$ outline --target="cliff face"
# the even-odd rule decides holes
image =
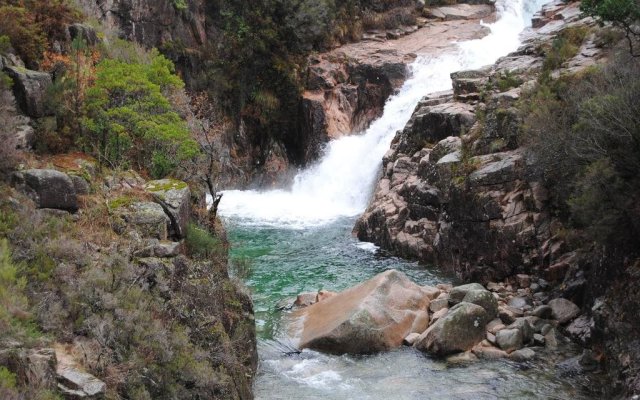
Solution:
[[[521,274],[531,274],[551,282],[555,296],[570,299],[583,308],[585,316],[563,329],[576,341],[591,348],[616,379],[623,381],[629,396],[638,392],[637,371],[640,360],[637,354],[637,339],[630,333],[639,324],[632,311],[640,305],[637,298],[638,286],[634,277],[637,266],[632,253],[605,256],[602,251],[584,243],[570,243],[567,233],[568,222],[546,184],[540,159],[524,144],[522,131],[527,108],[536,105],[528,94],[542,81],[568,75],[577,80],[594,65],[602,62],[608,52],[598,44],[591,19],[580,19],[578,4],[556,2],[546,6],[534,18],[534,27],[517,51],[480,70],[452,73],[453,91],[430,95],[420,102],[407,126],[396,135],[390,150],[383,159],[382,174],[369,207],[357,222],[353,232],[359,239],[372,242],[395,254],[451,270],[465,281],[495,282]],[[571,34],[589,32],[576,44],[574,55],[551,66],[548,49],[556,47]]]

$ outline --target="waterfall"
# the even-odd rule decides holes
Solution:
[[[541,0],[498,0],[496,4],[498,19],[495,23],[485,25],[491,29],[490,34],[480,39],[457,43],[450,52],[434,57],[420,55],[410,66],[410,77],[398,92],[386,102],[382,116],[372,124],[363,134],[343,137],[328,143],[319,161],[297,175],[290,190],[250,191],[226,190],[219,209],[220,214],[243,224],[249,224],[297,228],[326,224],[338,218],[358,215],[365,210],[379,171],[382,159],[397,131],[403,129],[420,99],[427,94],[451,88],[450,72],[478,68],[495,62],[499,57],[517,49],[520,43],[519,34],[529,25],[532,14],[547,1]]]

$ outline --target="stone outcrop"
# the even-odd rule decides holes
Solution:
[[[453,271],[464,280],[490,281],[543,268],[541,274],[552,280],[562,279],[572,259],[562,251],[562,241],[551,233],[556,222],[549,212],[549,196],[541,177],[531,166],[535,161],[521,148],[519,143],[521,120],[517,106],[522,92],[532,85],[542,65],[543,55],[534,49],[545,41],[551,42],[556,34],[569,24],[590,24],[590,20],[580,20],[580,16],[570,10],[576,9],[576,3],[561,6],[566,18],[556,18],[558,10],[549,15],[550,21],[541,30],[529,32],[521,48],[492,65],[476,70],[452,73],[453,91],[430,94],[420,101],[405,128],[397,133],[389,151],[383,158],[382,174],[369,207],[356,223],[354,232],[360,240],[372,242],[400,256],[438,265]],[[576,68],[584,68],[588,63],[581,60]],[[590,61],[597,57],[599,53],[593,52]]]
[[[168,236],[168,225],[171,223],[163,208],[159,204],[152,202],[136,202],[120,206],[113,210],[114,217],[114,228],[117,233],[123,234],[127,233],[130,237],[134,231],[138,238],[154,238],[160,240],[167,240]]]
[[[186,234],[187,225],[191,216],[191,192],[188,185],[184,182],[170,179],[163,179],[161,180],[149,181],[145,186],[146,190],[152,194],[155,201],[160,204],[170,220],[170,224],[169,235],[178,239],[184,238]]]
[[[11,66],[4,69],[8,76],[14,80],[13,89],[15,97],[20,108],[27,116],[34,118],[40,118],[51,114],[46,105],[45,98],[47,91],[52,84],[52,79],[50,74],[43,72],[29,70],[18,66]]]
[[[403,274],[394,270],[389,270],[376,276],[368,281],[309,306],[297,312],[295,316],[300,318],[303,324],[299,344],[300,348],[311,348],[334,353],[348,353],[357,354],[378,352],[400,346],[404,338],[411,333],[420,333],[426,329],[429,321],[427,311],[430,300],[435,298],[441,291],[435,288],[422,287],[412,282]]]
[[[78,209],[78,203],[74,185],[72,179],[66,174],[57,170],[45,169],[32,169],[21,172],[15,173],[13,178],[15,183],[33,200],[38,208],[43,208],[56,209],[74,212]]]

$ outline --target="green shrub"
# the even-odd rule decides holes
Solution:
[[[601,69],[591,69],[581,74],[544,82],[524,100],[525,140],[535,156],[539,172],[546,180],[551,188],[557,209],[574,223],[575,227],[585,230],[593,240],[617,248],[637,249],[640,245],[640,214],[634,200],[640,195],[640,179],[637,173],[640,168],[640,116],[637,112],[637,106],[640,102],[640,65],[629,56],[619,54],[610,64]]]
[[[545,57],[543,64],[543,71],[551,71],[557,69],[565,62],[571,59],[577,54],[584,39],[589,32],[588,28],[584,26],[576,26],[572,27],[568,27],[561,31],[553,41],[550,47],[544,49]]]
[[[173,64],[167,59],[156,52],[148,64],[107,59],[98,64],[95,85],[87,90],[86,109],[87,117],[84,121],[84,127],[88,133],[83,145],[91,148],[101,162],[116,167],[134,167],[140,170],[150,170],[156,178],[164,176],[173,168],[173,163],[193,157],[198,153],[197,144],[190,137],[190,133],[184,120],[174,111],[167,97],[173,91],[183,88],[183,82],[173,72]]]
[[[185,243],[188,251],[191,255],[198,258],[207,259],[221,254],[223,250],[223,245],[220,240],[214,237],[207,231],[192,223],[190,223],[187,227]]]

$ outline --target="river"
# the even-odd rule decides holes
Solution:
[[[389,268],[400,269],[420,285],[453,281],[447,272],[388,256],[370,244],[359,242],[350,235],[355,221],[366,207],[379,172],[382,157],[388,149],[396,131],[403,128],[419,100],[426,94],[451,88],[450,72],[481,67],[516,49],[520,43],[520,34],[529,24],[532,15],[545,2],[540,0],[499,0],[496,4],[499,19],[489,26],[492,33],[481,39],[453,44],[450,51],[436,57],[421,54],[411,66],[411,76],[399,91],[387,101],[383,114],[365,133],[345,137],[329,143],[318,163],[299,173],[290,189],[266,191],[225,191],[219,212],[226,222],[232,247],[232,258],[245,261],[239,273],[252,292],[255,305],[260,363],[254,390],[257,399],[486,399],[574,399],[589,398],[587,377],[566,374],[555,368],[555,363],[573,352],[570,346],[560,352],[548,353],[540,351],[536,361],[524,364],[502,361],[483,361],[468,365],[451,365],[410,348],[402,348],[389,352],[370,356],[328,355],[308,350],[292,355],[282,343],[290,343],[285,312],[279,310],[279,304],[301,292],[321,289],[340,290],[368,279]]]

